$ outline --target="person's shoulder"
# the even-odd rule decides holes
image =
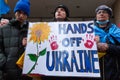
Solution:
[[[113,27],[117,27],[118,26],[114,23],[109,24]]]
[[[118,27],[115,23],[111,23],[111,29],[118,30],[120,31],[120,27]]]

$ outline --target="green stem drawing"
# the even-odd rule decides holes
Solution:
[[[36,58],[35,63],[32,67],[28,73],[29,75],[31,73],[34,68],[35,70],[35,67],[37,63],[39,55],[38,44],[37,42],[37,55],[36,56],[37,60]]]
[[[27,74],[30,74],[31,73],[33,69],[35,69],[36,64],[37,65],[38,58],[41,56],[45,55],[46,51],[46,48],[39,52],[38,47],[38,42],[37,45],[37,55],[35,54],[30,53],[32,54],[28,54],[29,57],[31,61],[35,62],[35,63],[32,67]]]
[[[30,74],[35,67],[37,63],[36,61],[35,64],[33,66],[27,74]]]

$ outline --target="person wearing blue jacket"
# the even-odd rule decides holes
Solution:
[[[120,59],[119,61],[120,57],[120,28],[118,28],[115,24],[111,23],[110,18],[111,18],[113,13],[112,14],[112,9],[109,7],[105,5],[101,5],[97,7],[95,11],[96,13],[96,17],[95,24],[94,29],[95,27],[95,32],[97,44],[98,53],[99,52],[101,53],[98,55],[103,55],[99,58],[100,66],[101,75],[100,79],[96,79],[99,80],[120,80],[120,72],[119,74],[120,70],[119,71],[120,67],[119,69],[120,65]]]

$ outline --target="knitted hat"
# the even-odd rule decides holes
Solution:
[[[55,17],[55,14],[58,8],[63,8],[65,10],[67,18],[68,16],[69,18],[69,9],[64,5],[59,5],[55,8],[54,15]]]
[[[29,0],[19,0],[16,4],[15,9],[14,7],[14,12],[16,12],[20,10],[24,12],[25,12],[25,15],[26,13],[28,17],[30,14],[30,4]]]
[[[109,7],[105,5],[101,5],[97,7],[95,11],[96,13],[100,10],[106,10],[109,15],[112,16],[112,9]]]

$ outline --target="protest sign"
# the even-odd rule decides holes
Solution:
[[[85,21],[83,22],[36,22],[30,23],[29,28],[27,41],[28,41],[25,53],[24,64],[23,70],[23,74],[36,74],[52,76],[66,76],[93,77],[100,77],[100,73],[98,56],[97,52],[96,43],[94,39],[95,35],[94,36],[93,21]]]

